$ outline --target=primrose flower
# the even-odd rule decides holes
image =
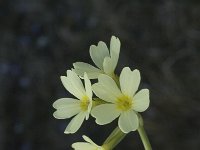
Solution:
[[[100,125],[108,124],[118,117],[119,117],[118,121],[118,125],[122,132],[127,133],[131,131],[135,131],[138,127],[139,126],[139,122],[137,114],[137,112],[142,112],[146,110],[148,108],[149,104],[149,90],[147,89],[143,89],[136,93],[136,90],[137,92],[140,81],[140,71],[136,70],[131,71],[129,67],[125,67],[122,71],[119,78],[120,86],[120,90],[112,78],[108,76],[103,74],[98,77],[98,83],[96,83],[92,86],[93,88],[94,93],[100,98],[108,102],[107,104],[102,104],[95,107],[93,109],[91,112],[92,116],[96,118],[96,123]]]
[[[99,146],[93,142],[90,138],[84,135],[83,134],[83,139],[87,142],[77,142],[73,144],[72,143],[72,148],[76,150],[104,150],[104,148],[100,146]]]
[[[93,61],[97,67],[95,67],[87,63],[81,62],[77,62],[73,64],[75,72],[83,78],[84,72],[86,72],[89,78],[92,79],[99,78],[97,77],[101,74],[106,74],[112,77],[114,77],[114,71],[117,65],[119,57],[120,47],[120,41],[117,37],[113,36],[111,37],[110,46],[110,53],[108,49],[108,48],[104,42],[100,41],[97,46],[93,45],[90,46],[90,55]]]
[[[69,98],[63,98],[59,99],[53,103],[53,106],[56,110],[53,115],[55,118],[60,119],[64,119],[69,118],[73,116],[75,116],[68,125],[66,129],[65,128],[65,133],[67,134],[71,133],[75,133],[80,127],[85,119],[88,120],[92,105],[92,89],[90,80],[88,78],[86,72],[84,75],[85,89],[82,83],[80,78],[76,75],[76,73],[70,70],[67,71],[67,76],[61,76],[61,80],[65,88],[73,95],[79,99]]]

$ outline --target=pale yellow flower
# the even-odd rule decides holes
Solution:
[[[89,117],[90,112],[92,105],[92,92],[91,83],[89,79],[88,78],[86,72],[84,75],[85,89],[84,87],[81,80],[77,75],[76,73],[70,70],[67,71],[67,76],[61,76],[61,80],[64,86],[70,93],[74,95],[77,99],[71,98],[63,98],[59,99],[53,103],[53,106],[56,110],[53,115],[55,118],[59,119],[63,119],[70,118],[73,116],[75,116],[68,125],[66,129],[65,130],[65,134],[74,133],[80,128],[85,118],[87,120]]]
[[[79,75],[82,77],[83,77],[85,71],[86,72],[89,78],[92,79],[99,78],[97,77],[101,74],[106,74],[110,76],[114,76],[114,72],[118,62],[120,50],[120,45],[121,45],[120,41],[117,37],[113,36],[111,37],[110,46],[110,50],[109,52],[108,48],[104,42],[100,41],[97,46],[93,45],[90,46],[90,55],[94,63],[97,67],[95,67],[87,63],[81,62],[77,62],[73,64],[74,68],[73,70]]]
[[[99,98],[104,100],[109,103],[105,104],[99,105],[93,108],[91,112],[92,116],[96,118],[96,123],[102,125],[107,124],[111,122],[118,117],[119,117],[118,124],[119,128],[125,133],[127,133],[131,131],[135,131],[138,127],[139,123],[137,112],[142,112],[146,110],[148,108],[149,104],[149,90],[147,89],[143,89],[136,93],[136,90],[137,92],[140,81],[140,71],[136,70],[131,71],[129,67],[125,67],[122,71],[119,78],[120,84],[120,90],[112,78],[108,76],[103,74],[98,77],[98,83],[96,83],[92,86],[94,92]]]

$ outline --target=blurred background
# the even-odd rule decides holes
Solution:
[[[88,63],[92,63],[89,54],[89,46],[101,40],[109,44],[111,35],[118,36],[122,43],[120,57],[117,69],[118,74],[124,66],[128,66],[133,69],[137,68],[141,71],[142,81],[140,88],[149,88],[151,92],[151,104],[149,109],[142,114],[145,122],[145,127],[151,142],[154,150],[200,150],[200,115],[200,2],[197,0],[167,0],[154,1],[140,0],[45,0],[1,0],[0,3],[0,150],[64,150],[71,149],[72,142],[82,141],[81,135],[85,134],[92,138],[97,144],[101,144],[108,135],[118,125],[116,121],[111,124],[102,127],[95,124],[93,118],[83,124],[82,128],[75,134],[66,136],[63,132],[70,120],[58,120],[52,117],[54,110],[51,104],[57,99],[63,97],[73,97],[64,88],[59,79],[60,75],[65,75],[66,70],[72,68],[72,63],[78,61],[83,61]],[[116,150],[144,150],[137,132],[132,132],[117,146]]]

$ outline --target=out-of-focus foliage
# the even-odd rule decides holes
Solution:
[[[200,60],[200,2],[196,0],[185,1],[187,0],[148,1],[142,0],[101,0],[97,1],[87,0],[28,0],[15,0],[11,1],[7,0],[0,0],[0,88],[0,150],[62,150],[69,149],[72,142],[81,141],[81,135],[85,134],[92,138],[97,144],[101,144],[106,137],[116,127],[116,123],[104,126],[96,126],[93,119],[85,123],[79,132],[73,135],[64,135],[63,133],[67,120],[55,120],[52,115],[53,111],[52,104],[58,98],[70,96],[63,87],[58,76],[65,75],[66,70],[71,68],[73,62],[79,61],[92,62],[89,57],[89,46],[101,40],[108,42],[112,34],[120,38],[122,45],[119,63],[117,70],[118,74],[124,66],[129,66],[133,69],[138,68],[141,72],[143,84],[141,87],[146,87],[150,89],[151,93],[151,107],[143,114],[147,132],[152,143],[153,149],[172,150],[198,150],[200,146]],[[143,150],[143,148],[137,132],[133,132],[126,137],[115,150],[134,149]]]

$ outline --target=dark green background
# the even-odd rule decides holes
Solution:
[[[73,62],[80,61],[92,63],[88,52],[90,44],[96,44],[101,40],[109,43],[111,35],[118,36],[122,42],[120,57],[117,72],[119,73],[124,66],[128,66],[133,69],[137,68],[141,71],[142,81],[140,88],[144,87],[150,89],[151,93],[151,104],[149,109],[142,114],[145,121],[145,126],[154,150],[200,150],[200,49],[200,2],[193,0],[188,1],[184,0],[162,0],[158,1],[138,0],[42,0],[0,0],[0,7],[0,124],[0,150],[68,150],[73,142],[82,140],[81,135],[85,134],[92,138],[96,143],[101,144],[103,141],[116,126],[116,122],[105,126],[97,126],[92,118],[88,122],[84,122],[83,126],[76,134],[70,135],[64,135],[64,130],[70,120],[55,120],[52,115],[54,111],[51,104],[57,99],[63,97],[73,97],[64,88],[60,82],[59,75],[65,75],[66,70],[71,68]],[[131,132],[115,150],[143,150],[142,145],[137,132]]]

